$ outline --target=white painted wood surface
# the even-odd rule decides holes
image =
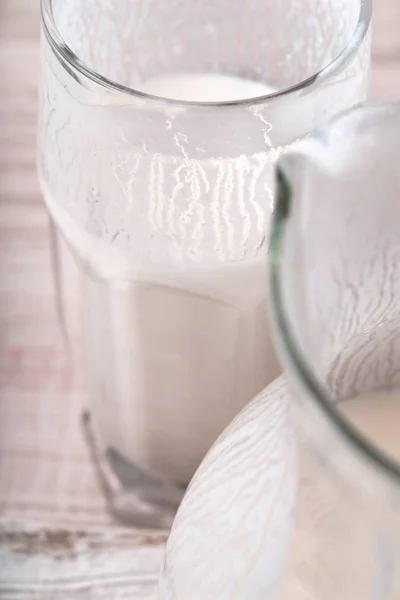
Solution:
[[[161,557],[163,537],[155,532],[141,533],[116,527],[107,514],[102,496],[87,460],[77,423],[80,408],[81,386],[73,379],[58,327],[55,311],[50,266],[47,218],[40,196],[35,169],[36,99],[39,63],[39,0],[0,0],[0,527],[0,595],[1,599],[111,598],[111,590],[120,587],[118,598],[155,599],[155,574]],[[398,35],[400,8],[399,0],[377,0],[375,11],[374,56],[371,96],[376,100],[400,98],[400,39]],[[44,577],[37,583],[39,568]],[[46,463],[42,460],[46,441]]]

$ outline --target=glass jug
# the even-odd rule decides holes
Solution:
[[[159,589],[159,600],[294,600],[399,600],[400,594],[400,173],[397,153],[400,147],[400,105],[361,108],[341,116],[285,154],[278,163],[278,185],[270,247],[270,272],[272,319],[285,372],[239,414],[214,445],[199,468],[180,507],[167,544]]]
[[[271,218],[274,165],[281,151],[335,114],[365,101],[369,67],[371,0],[251,0],[146,0],[43,0],[43,77],[39,131],[39,174],[45,202],[51,216],[54,260],[61,319],[72,353],[85,372],[89,393],[85,424],[90,445],[113,514],[131,525],[169,527],[188,483],[211,444],[238,411],[281,372],[274,350],[266,315],[266,233]]]
[[[361,108],[343,115],[297,146],[279,161],[278,186],[270,251],[272,312],[278,343],[293,401],[291,405],[298,438],[298,491],[286,577],[278,598],[341,600],[394,600],[400,597],[400,174],[398,159],[400,145],[400,105]]]

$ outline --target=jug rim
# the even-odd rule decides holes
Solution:
[[[400,483],[400,463],[382,451],[359,432],[350,422],[334,402],[334,398],[320,378],[316,374],[302,349],[295,332],[296,328],[287,306],[286,293],[284,289],[282,257],[285,238],[285,226],[290,216],[290,208],[294,193],[287,166],[285,154],[278,161],[276,171],[276,199],[271,223],[270,246],[268,262],[268,274],[271,304],[272,323],[280,352],[299,386],[313,406],[317,407],[324,420],[360,458],[398,484]],[[340,114],[319,128],[305,140],[298,144],[321,143],[338,124],[352,113],[366,111],[370,117],[372,111],[395,111],[400,120],[400,102],[384,104],[372,104],[350,109]]]
[[[79,58],[66,43],[57,25],[53,10],[54,0],[41,0],[41,20],[44,33],[54,54],[61,65],[74,73],[79,83],[84,82],[124,96],[145,100],[154,104],[169,107],[200,107],[217,109],[221,107],[255,106],[267,102],[275,102],[283,98],[300,96],[312,91],[314,87],[322,84],[351,62],[369,31],[373,9],[373,0],[359,0],[360,10],[357,23],[350,39],[339,55],[327,65],[311,76],[298,83],[281,90],[260,96],[233,101],[205,102],[186,100],[176,100],[150,94],[119,83],[100,74]]]

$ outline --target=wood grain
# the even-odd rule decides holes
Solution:
[[[55,408],[64,407],[58,430],[51,433],[57,460],[70,449],[57,446],[60,433],[69,427],[72,431],[68,441],[74,448],[74,460],[81,461],[84,450],[78,434],[74,433],[81,392],[80,385],[72,376],[57,322],[51,274],[47,218],[37,183],[35,161],[35,142],[37,91],[39,64],[39,0],[0,0],[0,518],[3,525],[0,540],[0,556],[7,561],[14,579],[18,571],[28,582],[37,567],[34,558],[46,551],[68,559],[67,572],[74,568],[72,547],[80,547],[82,538],[70,536],[72,531],[81,529],[91,544],[100,529],[114,531],[113,525],[106,515],[103,502],[92,473],[82,470],[79,481],[58,481],[57,464],[46,473],[48,494],[36,499],[36,505],[27,512],[24,499],[29,491],[29,457],[41,453],[40,436],[50,434],[41,430],[36,407],[45,403]],[[396,0],[379,0],[376,4],[371,98],[377,101],[398,99],[400,95],[400,39],[397,32],[400,19],[400,3]],[[124,566],[136,558],[126,548],[156,548],[160,539],[155,533],[144,536],[120,530],[117,534],[124,545],[123,556]],[[65,506],[60,499],[53,502],[51,492],[58,483],[68,491],[68,486],[86,486],[93,498],[92,506],[83,506],[78,493],[74,506]],[[11,457],[7,453],[17,435],[25,438],[24,455]],[[26,476],[19,481],[11,478],[8,459],[24,467]],[[17,598],[13,591],[12,575],[7,583],[0,575],[0,596]],[[26,417],[21,431],[9,430],[10,419],[24,411]],[[58,538],[43,515],[52,512],[62,525]],[[83,590],[81,597],[92,592],[89,583],[82,585],[71,579],[71,589]],[[10,493],[17,488],[21,490],[19,502],[9,503]],[[154,592],[146,582],[140,597],[149,599]],[[37,596],[21,593],[20,598],[47,597],[40,589]],[[22,565],[22,555],[29,555],[29,560]],[[32,529],[32,533],[25,533],[27,521]],[[11,531],[3,524],[12,522],[14,526]],[[16,554],[20,558],[12,563]]]

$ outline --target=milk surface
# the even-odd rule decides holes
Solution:
[[[391,458],[400,462],[400,389],[396,389],[389,391],[383,391],[363,396],[348,401],[342,404],[344,413],[350,421],[370,442]]]
[[[140,87],[141,91],[166,98],[183,101],[211,102],[234,101],[263,96],[275,92],[275,89],[260,82],[249,80],[227,75],[217,74],[203,74],[186,74],[162,77],[149,81]]]
[[[65,327],[72,344],[83,343],[92,415],[104,448],[113,448],[132,463],[178,482],[187,483],[213,442],[236,414],[281,371],[273,349],[267,318],[266,258],[262,257],[235,263],[220,263],[204,266],[195,262],[181,266],[154,267],[133,265],[120,250],[88,234],[52,198],[46,197],[47,206],[58,231],[59,290]],[[273,90],[260,83],[222,75],[181,75],[147,82],[142,91],[174,99],[205,101],[235,100],[268,94]]]

